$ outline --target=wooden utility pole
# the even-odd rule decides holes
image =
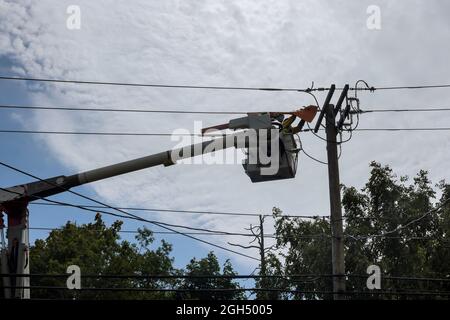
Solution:
[[[345,260],[344,249],[343,226],[340,187],[337,144],[337,135],[349,113],[350,108],[347,101],[346,106],[341,113],[341,107],[343,103],[347,98],[347,94],[349,90],[349,84],[344,86],[335,108],[330,102],[336,88],[334,84],[330,88],[327,96],[324,102],[319,118],[314,129],[315,134],[319,130],[324,116],[326,120],[326,126],[325,124],[327,147],[327,157],[329,184],[330,210],[330,222],[332,238],[332,263],[333,285],[333,299],[338,300],[344,300],[346,287],[345,280]],[[340,113],[342,114],[337,126],[335,118]]]
[[[337,145],[337,141],[336,137],[337,133],[337,129],[335,123],[334,105],[329,104],[325,106],[326,122],[327,154],[330,202],[330,221],[332,237],[332,265],[334,300],[341,300],[345,299],[345,271],[344,250],[343,227],[339,173]]]

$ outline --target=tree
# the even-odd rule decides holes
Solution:
[[[366,275],[367,267],[372,264],[380,266],[384,275],[396,276],[443,278],[450,276],[450,186],[443,181],[437,186],[443,197],[435,201],[436,193],[430,182],[426,171],[420,171],[408,186],[408,177],[396,177],[389,166],[382,166],[378,163],[372,161],[370,178],[365,187],[360,191],[353,187],[342,187],[343,195],[342,202],[345,213],[344,234],[345,232],[346,271],[348,275],[347,291],[368,291],[365,284],[366,278],[357,275]],[[279,209],[274,208],[275,227],[278,246],[284,248],[282,273],[285,275],[312,274],[330,275],[331,269],[330,225],[328,220],[317,218],[309,222],[299,218],[284,218]],[[325,293],[332,291],[331,277],[306,278],[296,283],[291,283],[285,287],[299,292],[290,297],[305,299],[329,299],[332,295]],[[408,281],[391,279],[383,281],[383,289],[395,291],[410,290],[417,291],[430,290],[449,291],[448,282],[430,281]],[[351,298],[370,298],[372,295],[365,294],[360,296],[351,296]],[[383,298],[400,298],[405,296],[387,295]],[[440,298],[439,294],[432,297]]]
[[[179,298],[190,299],[210,300],[237,299],[243,299],[244,295],[242,291],[232,291],[241,288],[239,284],[231,277],[236,275],[236,274],[229,260],[226,260],[221,270],[217,257],[215,256],[213,252],[209,252],[207,257],[198,260],[194,257],[187,266],[184,274],[191,278],[185,278],[179,289],[188,290],[190,291],[185,293]],[[195,291],[198,290],[203,290],[205,289],[224,289],[229,291]],[[209,278],[208,276],[213,276],[213,278]],[[222,276],[229,276],[230,278]]]
[[[170,275],[176,273],[173,264],[173,258],[170,259],[171,245],[163,241],[159,247],[154,250],[150,249],[154,239],[151,231],[147,229],[139,229],[136,237],[137,245],[126,241],[119,241],[119,232],[123,222],[117,221],[108,228],[103,221],[100,214],[96,214],[95,222],[79,226],[69,221],[62,229],[52,231],[46,240],[37,240],[30,250],[31,274],[64,274],[68,265],[78,265],[82,272],[82,288],[128,288],[132,287],[149,289],[174,287],[174,280],[164,280],[137,278],[106,278],[86,277],[90,275],[134,275],[139,276],[148,274],[159,275]],[[111,299],[170,298],[174,294],[161,292],[105,291],[89,291],[73,292],[65,290],[50,290],[33,290],[33,297],[42,298],[67,298],[74,297],[84,299]],[[32,286],[41,286],[64,287],[66,278],[48,277],[32,278]]]

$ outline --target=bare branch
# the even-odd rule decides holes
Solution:
[[[271,246],[264,249],[265,251],[269,251],[274,249],[278,246],[276,245],[271,245]]]
[[[259,249],[259,247],[251,245],[252,246],[244,246],[239,244],[235,244],[228,242],[229,245],[234,246],[240,247],[244,249],[249,249],[254,248]]]

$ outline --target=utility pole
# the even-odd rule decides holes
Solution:
[[[326,108],[326,126],[327,148],[328,169],[330,202],[330,219],[332,238],[332,255],[333,277],[334,299],[339,300],[346,299],[344,295],[346,286],[345,281],[345,270],[343,232],[342,213],[340,187],[339,171],[337,147],[337,142],[336,138],[337,132],[335,124],[334,110],[333,105],[329,104]]]
[[[341,126],[348,112],[348,107],[347,105],[337,127],[335,117],[339,112],[344,99],[346,99],[349,87],[348,85],[345,86],[335,107],[330,102],[335,90],[335,85],[332,85],[325,100],[322,110],[314,131],[317,132],[320,127],[322,119],[325,115],[326,123],[325,128],[326,132],[328,173],[329,183],[330,211],[331,240],[332,256],[333,294],[333,300],[344,300],[346,287],[345,278],[345,261],[344,248],[343,225],[341,199],[338,158],[337,141],[336,137]]]

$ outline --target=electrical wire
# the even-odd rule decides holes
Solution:
[[[368,131],[449,131],[450,129],[450,127],[430,127],[426,128],[360,128],[353,131],[361,131],[359,132]]]
[[[57,135],[76,135],[99,136],[128,136],[157,137],[185,136],[196,137],[202,137],[206,138],[213,137],[222,137],[225,135],[219,134],[207,134],[209,135],[196,134],[186,133],[188,134],[178,133],[148,133],[126,132],[97,132],[75,131],[51,131],[29,130],[16,130],[0,129],[0,133],[13,134],[34,134]],[[352,129],[351,131],[367,132],[376,131],[382,132],[383,131],[389,132],[402,131],[450,131],[450,127],[430,127],[426,128],[366,128]],[[309,129],[303,129],[302,132],[309,132]],[[341,142],[336,142],[339,144]]]
[[[366,291],[354,291],[338,292],[318,290],[302,290],[273,288],[217,288],[211,289],[203,288],[189,289],[163,288],[127,287],[129,288],[109,287],[100,288],[92,287],[83,287],[75,290],[80,291],[117,291],[121,292],[126,291],[151,292],[177,292],[182,293],[205,292],[244,292],[248,291],[263,292],[283,292],[300,295],[305,294],[329,294],[358,295],[381,295],[404,296],[450,296],[450,292],[444,291],[400,291],[388,290]],[[46,286],[18,286],[14,287],[10,286],[5,286],[4,288],[52,290],[73,290],[66,287]]]
[[[293,289],[292,286],[297,286],[301,284],[312,282],[306,279],[313,277],[312,281],[317,281],[323,278],[333,278],[337,276],[332,274],[272,275],[134,275],[112,274],[101,275],[90,274],[82,276],[83,278],[94,279],[144,279],[148,280],[179,279],[193,280],[194,279],[283,279],[292,283],[286,288],[247,288],[243,287],[231,288],[172,288],[124,287],[84,287],[79,291],[112,291],[169,292],[182,292],[186,293],[201,292],[244,292],[248,291],[261,292],[284,292],[294,294],[324,294],[329,292],[317,290],[300,290],[299,288]],[[399,287],[394,290],[356,291],[346,291],[344,294],[349,296],[354,295],[381,295],[404,296],[450,296],[450,292],[436,289],[430,290],[408,288],[408,290],[404,290]],[[429,282],[445,283],[449,282],[450,278],[433,278],[380,275],[382,280],[389,280],[397,282]],[[13,276],[33,278],[67,278],[68,274],[24,274]],[[26,286],[14,287],[18,289],[63,290],[68,290],[67,286]],[[346,274],[345,278],[357,278],[366,279],[369,275]],[[0,274],[0,277],[8,277],[12,274]],[[4,288],[12,288],[10,285]],[[300,278],[305,280],[295,280]]]
[[[187,133],[148,133],[126,132],[98,132],[76,131],[51,131],[29,130],[16,130],[0,129],[0,133],[25,134],[35,134],[58,135],[83,135],[106,136],[156,136],[160,137],[169,136],[167,137],[175,136],[179,136],[202,137],[206,138],[211,137],[222,137],[225,135],[219,134],[207,134],[207,135]]]
[[[171,274],[170,275],[164,274],[83,274],[80,278],[93,279],[265,279],[287,279],[320,278],[330,278],[341,277],[340,275],[332,274],[303,274],[279,275],[229,274],[223,274],[191,275],[185,274],[181,275]],[[426,282],[450,282],[450,277],[443,275],[445,278],[409,276],[404,276],[381,274],[380,277],[384,280],[409,281]],[[26,278],[67,278],[70,274],[44,274],[40,273],[22,274],[0,273],[0,278],[12,276]],[[370,276],[367,274],[346,274],[345,278],[356,278],[365,279]]]
[[[297,138],[299,146],[300,151],[302,152],[308,157],[313,160],[322,164],[327,165],[328,163],[322,161],[317,159],[317,158],[311,156],[304,150],[302,142],[299,134],[295,134],[295,135]]]
[[[375,131],[449,131],[450,127],[425,127],[423,128],[364,128],[352,129],[351,131],[358,131],[362,132]],[[307,129],[304,129],[300,132],[308,132],[311,130]],[[351,130],[343,130],[345,131],[349,131]]]
[[[0,109],[7,109],[30,110],[36,110],[59,111],[67,111],[90,112],[110,112],[133,113],[155,113],[178,114],[194,114],[217,115],[246,115],[249,113],[269,113],[273,111],[256,111],[258,110],[250,111],[208,111],[204,110],[202,111],[198,111],[191,109],[176,110],[176,109],[169,110],[167,109],[147,109],[139,108],[141,109],[121,108],[103,108],[81,107],[67,107],[45,106],[2,105],[0,105]],[[286,112],[276,111],[282,113],[288,113]],[[275,108],[265,108],[268,109],[277,109]],[[246,108],[238,108],[242,110]]]
[[[307,157],[314,161],[324,165],[328,165],[328,163],[318,159],[312,156],[308,153],[306,151],[302,146],[301,150]]]
[[[185,232],[185,234],[195,235],[210,236],[236,236],[251,237],[254,235],[250,234],[237,233],[218,231],[220,232]],[[64,228],[60,228],[38,227],[30,227],[29,230],[42,231],[62,231],[63,229]],[[173,235],[178,233],[167,231],[158,231],[150,230],[153,234]],[[134,234],[139,234],[139,231],[127,230],[120,230],[119,233]],[[271,237],[274,235],[265,235],[265,237]],[[91,231],[95,231],[97,230],[93,230]]]
[[[296,135],[298,139],[299,147],[300,151],[304,153],[307,157],[314,161],[324,165],[328,165],[328,163],[310,155],[304,148],[299,135],[297,133]],[[339,151],[338,158],[339,160],[342,154],[342,147],[340,142],[338,145],[339,147]]]
[[[286,88],[264,87],[248,87],[226,86],[211,86],[189,85],[154,84],[142,83],[109,82],[101,81],[92,81],[70,80],[43,78],[21,77],[4,76],[0,76],[0,80],[25,81],[55,83],[85,84],[92,85],[104,85],[117,86],[140,87],[165,88],[184,89],[197,89],[220,90],[233,90],[256,91],[278,91],[299,92],[322,91],[327,90],[324,88],[308,88],[304,89],[294,88]]]
[[[249,87],[227,86],[212,86],[190,85],[155,84],[143,83],[110,82],[102,81],[71,80],[65,79],[39,78],[12,76],[0,76],[0,80],[25,81],[55,83],[77,84],[100,85],[120,86],[143,87],[164,88],[187,89],[198,89],[221,90],[236,90],[259,91],[282,91],[299,92],[326,91],[331,88],[326,87],[321,87],[315,88],[312,86],[309,88],[294,88],[260,87]],[[411,89],[409,90],[426,89],[450,88],[450,84],[433,84],[429,85],[399,86],[379,86],[381,87],[368,86],[364,88],[349,88],[349,90],[360,91],[368,91],[372,92],[384,90],[398,90]],[[358,82],[363,82],[367,84],[364,80],[358,80]],[[336,88],[336,90],[342,90],[345,88]]]
[[[351,291],[339,292],[319,290],[309,290],[273,288],[244,288],[240,287],[234,288],[214,288],[210,289],[206,288],[187,289],[179,288],[157,288],[135,287],[83,287],[74,290],[78,291],[100,291],[123,292],[169,292],[184,293],[207,292],[245,292],[249,291],[258,292],[282,292],[299,295],[310,294],[316,295],[321,294],[326,294],[330,295],[335,294],[339,294],[348,296],[357,295],[361,295],[376,296],[380,295],[401,296],[450,296],[450,292],[446,291],[442,291],[430,290],[426,291],[422,290],[413,291],[383,290],[359,291]],[[4,288],[29,289],[32,290],[73,290],[63,286],[4,286]]]
[[[273,215],[269,214],[262,214],[246,212],[227,212],[217,211],[185,210],[166,209],[156,208],[148,208],[126,207],[117,207],[123,210],[140,211],[155,212],[159,213],[163,212],[172,213],[178,213],[201,214],[216,215],[235,216],[240,217],[244,216],[255,217],[263,216],[264,217],[269,217]],[[283,213],[282,217],[291,218],[303,218],[307,219],[328,218],[328,216],[314,215],[284,215]],[[60,204],[47,203],[41,202],[31,202],[30,205],[58,206],[60,206]],[[81,205],[86,208],[97,209],[107,209],[108,207],[103,206],[87,205]]]
[[[372,91],[370,92],[385,90],[400,90],[409,89],[413,90],[422,89],[431,89],[446,88],[450,88],[450,84],[436,84],[434,85],[426,85],[406,86],[393,86],[375,87],[371,86],[366,88],[358,88],[356,89],[350,88],[350,90],[365,91]],[[343,88],[339,88],[336,90],[343,90]]]
[[[216,233],[212,232],[185,232],[185,234],[197,235],[208,236],[232,236],[255,237],[251,234],[235,233],[228,232],[224,234],[222,231]],[[440,238],[432,237],[412,237],[390,236],[384,236],[383,239],[398,239],[406,241],[421,240],[428,240],[430,241],[441,240]],[[297,239],[331,239],[333,236],[325,235],[302,235],[294,237]],[[53,227],[30,227],[29,230],[44,231],[60,231],[64,228]],[[158,231],[150,230],[153,234],[175,235],[178,234],[173,232],[167,231]],[[138,231],[128,230],[122,230],[118,233],[138,234]],[[345,239],[354,239],[359,236],[344,234]],[[264,237],[269,238],[276,239],[276,234],[265,234]],[[376,238],[379,236],[371,236],[369,235],[365,238]],[[442,240],[445,242],[450,242],[450,240]],[[90,230],[94,232],[97,230]]]
[[[34,106],[12,105],[0,105],[0,109],[36,110],[61,111],[97,112],[113,112],[136,113],[156,113],[179,114],[195,114],[218,115],[246,115],[250,113],[268,113],[273,111],[259,111],[255,110],[251,111],[213,111],[186,109],[181,110],[173,109],[172,110],[166,109],[146,109],[140,108],[136,109],[126,108],[128,109],[112,108],[99,108],[77,107],[66,107],[44,106]],[[450,108],[405,108],[401,109],[389,108],[384,109],[367,109],[351,112],[354,114],[376,113],[399,112],[445,112],[450,111]],[[267,109],[273,110],[279,107],[273,107],[271,108],[264,108]],[[279,112],[283,114],[288,112]],[[244,109],[243,107],[238,109]],[[315,96],[313,95],[316,100]]]
[[[369,113],[378,113],[397,112],[443,112],[450,111],[450,108],[418,108],[414,109],[408,108],[400,109],[388,108],[386,109],[367,109],[361,110],[358,112],[362,114]]]

